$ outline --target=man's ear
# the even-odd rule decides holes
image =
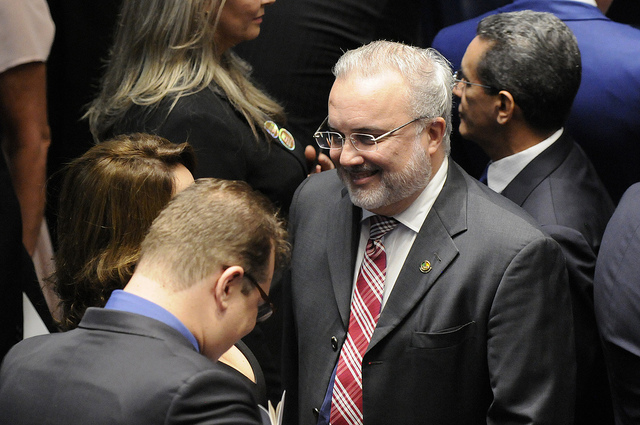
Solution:
[[[429,137],[428,146],[428,151],[429,155],[433,155],[439,148],[441,144],[446,131],[446,123],[443,117],[437,117],[432,123],[427,126],[426,131]]]
[[[498,107],[498,113],[496,119],[500,125],[504,125],[508,123],[513,117],[516,106],[514,99],[510,92],[505,90],[501,90],[498,95],[499,104]]]
[[[224,311],[228,306],[230,301],[237,293],[241,292],[242,287],[241,280],[244,275],[244,269],[239,266],[232,266],[225,269],[214,283],[212,290],[220,311]]]

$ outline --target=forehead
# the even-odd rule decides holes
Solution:
[[[476,36],[471,42],[467,48],[465,53],[462,59],[461,66],[463,71],[467,77],[475,76],[475,72],[478,63],[488,48],[489,48],[490,42],[482,39]]]
[[[352,74],[336,79],[329,96],[329,121],[332,126],[338,128],[346,127],[355,128],[371,124],[376,121],[395,122],[396,117],[408,115],[408,87],[406,81],[398,71],[385,71],[372,76],[364,76]]]

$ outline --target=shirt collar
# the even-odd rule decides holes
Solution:
[[[583,3],[597,7],[597,4],[595,0],[573,0],[571,1],[575,1]]]
[[[490,163],[487,172],[487,186],[496,192],[501,193],[518,174],[535,158],[559,139],[563,131],[563,127],[554,133],[548,138],[525,150]]]
[[[418,233],[424,221],[445,183],[448,172],[448,157],[445,156],[444,160],[425,188],[416,200],[406,209],[402,212],[393,216],[396,219],[401,223],[415,232]],[[376,214],[364,209],[363,209],[362,221]]]
[[[150,301],[131,293],[120,290],[114,290],[104,308],[128,312],[137,314],[157,320],[177,330],[188,339],[198,352],[200,351],[198,342],[194,336],[182,322],[175,316],[167,310],[160,306]]]

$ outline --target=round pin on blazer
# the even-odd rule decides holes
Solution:
[[[430,272],[432,269],[432,267],[429,261],[427,260],[426,260],[422,262],[420,266],[420,271],[425,274]]]
[[[279,128],[275,122],[268,120],[270,121],[265,121],[264,126],[265,130],[275,139],[278,139],[283,146],[289,150],[295,150],[295,140],[293,136],[289,131],[284,128]]]

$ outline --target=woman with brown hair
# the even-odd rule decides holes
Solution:
[[[103,306],[113,290],[123,288],[131,276],[139,256],[140,245],[150,225],[174,194],[193,182],[192,174],[195,164],[193,149],[186,143],[176,145],[161,137],[143,134],[133,134],[118,137],[95,146],[67,166],[61,191],[58,219],[58,248],[55,255],[56,271],[51,279],[61,300],[62,308],[61,327],[66,330],[76,327],[88,307]]]

